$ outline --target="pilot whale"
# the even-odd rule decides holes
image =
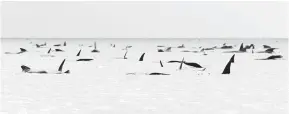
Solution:
[[[140,73],[134,72],[132,73],[126,73],[126,75],[171,75],[167,73],[158,72],[144,73]],[[163,67],[162,61],[160,59],[160,66]]]
[[[171,48],[173,47],[168,47],[165,49],[158,49],[158,52],[171,52]]]
[[[52,45],[58,47],[62,45],[60,44],[54,44],[56,45]],[[64,46],[66,46],[66,40],[63,45]]]
[[[260,51],[256,53],[270,53],[270,54],[274,52],[275,49],[279,49],[277,48],[269,48],[264,51]]]
[[[27,52],[27,50],[23,48],[20,48],[20,52],[13,52],[15,53],[11,52],[5,52],[5,54],[20,54],[26,52]]]
[[[42,46],[46,46],[46,42],[43,44],[36,44],[37,49],[38,48],[42,48]]]
[[[70,73],[70,70],[68,70],[64,72],[62,71],[64,63],[65,63],[65,58],[60,65],[57,71],[56,72],[54,71],[37,70],[33,70],[29,67],[25,65],[21,65],[22,72],[28,73],[32,73],[45,74],[61,74],[66,73],[66,74]]]
[[[81,58],[79,59],[75,60],[77,61],[92,61],[94,59],[86,58]],[[80,56],[81,52],[81,49],[80,49],[76,56]]]
[[[197,68],[203,68],[200,64],[193,62],[189,62],[183,61],[183,65],[184,63],[185,65]],[[172,60],[173,61],[168,61],[168,63],[182,63],[182,61],[178,61]]]
[[[222,53],[246,53],[248,48],[249,50],[252,46],[254,50],[254,46],[251,44],[250,46],[246,46],[246,48],[243,47],[243,43],[242,43],[239,49],[240,50],[234,51],[226,51]]]
[[[258,60],[275,60],[283,58],[283,56],[281,55],[272,55],[266,58],[260,59],[255,59]]]

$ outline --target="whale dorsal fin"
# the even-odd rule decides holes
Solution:
[[[164,51],[169,52],[171,51],[171,47],[167,47],[169,48],[165,48],[167,49]]]
[[[64,59],[58,69],[58,71],[60,71],[61,73],[64,63],[65,63],[65,59]]]
[[[271,47],[267,45],[263,45],[264,48],[271,48]]]
[[[244,50],[243,43],[242,43],[239,49],[239,51],[243,51]]]
[[[21,52],[26,52],[27,50],[23,48],[20,48]]]
[[[66,46],[66,40],[63,45],[64,46]]]
[[[126,59],[126,56],[128,51],[127,50],[124,56],[124,59]]]
[[[96,51],[96,42],[94,42],[94,48]]]
[[[32,69],[27,66],[23,65],[21,66],[22,72],[28,72]]]
[[[81,50],[82,49],[80,49],[77,55],[75,56],[80,56]]]
[[[163,66],[162,61],[160,59],[160,64],[162,68]]]
[[[183,69],[182,68],[182,66],[184,62],[184,56],[183,58],[180,65],[179,70]]]
[[[252,45],[251,43],[250,48],[252,47],[252,49],[255,49],[255,45],[253,43]]]
[[[231,64],[232,63],[231,58],[230,60],[225,67],[222,73],[223,74],[230,74],[230,70]],[[233,54],[232,58],[234,56]]]
[[[51,49],[51,47],[48,52],[48,55],[50,53]]]
[[[200,52],[204,52],[205,49],[203,47],[200,51]]]
[[[139,61],[143,61],[145,53],[143,53],[140,58]]]
[[[230,60],[232,64],[233,63],[234,63],[235,58],[234,60],[235,55],[235,53],[231,58]]]

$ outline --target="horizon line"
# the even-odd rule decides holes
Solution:
[[[36,37],[32,38],[26,37],[0,37],[2,39],[288,39],[289,37],[173,37],[175,38],[171,37],[94,37],[96,38],[90,37],[50,37],[52,38],[46,37]]]

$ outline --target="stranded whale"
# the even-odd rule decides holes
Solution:
[[[84,58],[80,58],[80,59],[75,60],[77,61],[92,61],[94,59]],[[81,52],[81,49],[80,49],[76,56],[80,56]]]
[[[189,62],[183,61],[184,64],[192,67],[199,68],[204,68],[202,66],[197,63],[191,62]],[[168,63],[182,63],[182,61],[178,61],[172,60],[173,61],[168,61]]]
[[[26,52],[27,52],[27,50],[23,48],[20,48],[20,52],[14,52],[16,53],[10,52],[5,52],[5,54],[20,54]]]
[[[64,50],[60,49],[55,49],[56,52],[64,52]]]
[[[64,72],[62,72],[63,66],[65,62],[65,58],[60,65],[57,71],[56,72],[52,71],[38,70],[33,70],[29,67],[24,65],[21,66],[22,72],[28,73],[32,73],[45,74],[51,74],[49,73],[54,74],[58,74],[67,73],[65,74],[70,73],[70,70],[68,70]]]
[[[144,73],[139,73],[133,72],[135,73],[126,73],[126,75],[170,75],[170,74],[158,72]],[[163,67],[163,65],[160,59],[160,66]]]
[[[177,46],[177,48],[185,48],[184,44],[180,45],[182,46]]]
[[[166,49],[158,49],[158,52],[171,52],[171,47],[167,47]]]
[[[62,45],[60,44],[54,44],[56,45],[52,45],[58,47]],[[64,46],[66,46],[66,40],[63,45]]]
[[[268,57],[263,59],[255,59],[258,60],[274,60],[283,58],[283,56],[281,55],[272,55]]]
[[[42,48],[42,46],[46,46],[46,42],[43,44],[36,44],[37,49],[38,48]]]
[[[246,48],[243,47],[243,43],[242,43],[238,51],[226,51],[222,53],[246,53],[247,51],[246,50],[251,48],[252,46],[254,50],[254,46],[252,43],[250,46],[246,46]]]

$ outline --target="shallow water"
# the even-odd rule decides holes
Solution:
[[[1,80],[2,84],[1,101],[1,111],[11,114],[15,114],[27,112],[27,114],[50,114],[77,113],[81,114],[106,113],[123,113],[128,114],[143,113],[192,114],[190,113],[206,114],[210,113],[219,114],[254,114],[275,113],[282,114],[288,113],[287,106],[288,55],[288,43],[287,39],[239,39],[235,40],[229,39],[2,39],[1,70]],[[278,48],[275,52],[284,56],[283,60],[263,61],[259,61],[254,59],[268,57],[271,54],[255,53],[236,53],[235,60],[231,67],[231,74],[227,75],[222,75],[221,73],[233,53],[222,53],[223,51],[238,50],[242,41],[246,46],[252,43],[256,46],[254,51],[263,50],[263,44]],[[70,70],[71,74],[29,74],[21,72],[20,65],[27,65],[33,68],[44,70],[57,70],[59,65],[63,59],[67,59],[63,70]],[[235,49],[224,50],[206,51],[207,55],[205,56],[201,53],[179,52],[182,50],[200,50],[200,46],[205,47],[222,46],[223,42],[229,45],[236,45]],[[182,70],[178,70],[180,64],[170,64],[165,62],[172,60],[180,60],[184,57],[186,61],[196,62],[206,68],[204,72],[185,66]],[[157,52],[157,45],[162,45],[175,47],[182,44],[186,46],[184,49],[172,48],[172,52],[164,53]],[[50,52],[56,57],[42,57],[39,55],[46,55],[50,47],[63,49],[66,52]],[[29,52],[18,55],[4,54],[4,52],[18,52],[20,47],[27,49]],[[160,76],[143,75],[144,72],[155,72],[159,71],[171,74]],[[119,59],[115,59],[123,56],[126,50],[122,50],[129,44],[133,47],[128,49],[127,60]],[[93,47],[89,47],[95,40],[100,53],[90,53]],[[95,58],[90,62],[75,62],[79,58]],[[35,43],[45,43],[49,44],[44,48],[36,48]],[[54,44],[62,44],[65,40],[67,43],[67,47],[53,47]],[[143,62],[137,62],[142,53],[146,53]],[[137,72],[141,75],[124,75],[129,72]],[[159,67],[159,60],[163,60],[164,68]],[[81,48],[82,52],[80,57],[75,56]],[[116,44],[115,48],[110,47],[110,43]],[[83,47],[78,45],[83,43]]]

